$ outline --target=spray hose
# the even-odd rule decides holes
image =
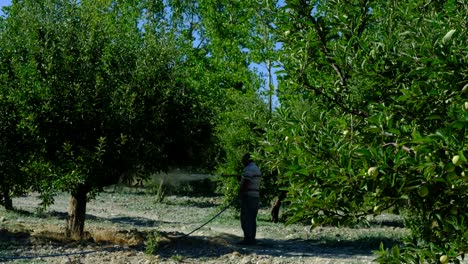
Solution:
[[[168,246],[172,243],[179,240],[189,236],[206,225],[208,224],[215,219],[220,215],[234,204],[237,199],[235,197],[233,200],[220,211],[203,224],[188,233],[178,237],[174,240],[173,240],[168,244],[166,244],[163,248],[167,247]]]

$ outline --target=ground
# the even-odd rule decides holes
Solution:
[[[38,195],[34,194],[13,199],[16,212],[10,212],[0,209],[0,263],[112,263],[238,263],[244,264],[265,263],[372,263],[376,256],[374,252],[382,242],[388,246],[396,244],[407,231],[402,226],[401,220],[397,216],[388,215],[371,220],[371,226],[350,228],[322,227],[311,230],[309,226],[276,224],[270,222],[268,207],[262,208],[258,220],[258,234],[259,244],[254,246],[242,246],[237,244],[242,234],[236,210],[229,208],[212,221],[189,236],[180,238],[201,226],[223,209],[222,197],[167,196],[162,202],[156,203],[153,194],[143,189],[116,189],[109,188],[88,203],[85,229],[88,240],[79,242],[64,240],[63,231],[69,198],[67,194],[58,194],[55,198],[55,203],[44,211],[38,210],[40,201]]]

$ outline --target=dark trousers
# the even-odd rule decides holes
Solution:
[[[259,207],[259,197],[250,197],[245,195],[241,197],[241,212],[240,210],[241,225],[244,235],[244,240],[251,241],[255,240],[256,234],[256,218],[258,213]]]

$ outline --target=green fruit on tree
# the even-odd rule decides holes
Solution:
[[[448,263],[448,259],[447,255],[442,255],[439,260],[440,260],[441,263],[444,264]]]
[[[370,167],[368,170],[368,175],[374,177],[378,176],[378,172],[379,174],[377,167]]]
[[[427,186],[424,185],[422,186],[418,189],[418,195],[421,197],[425,197],[429,194],[429,190]]]
[[[374,206],[373,210],[374,214],[379,214],[381,212],[382,206],[383,205],[378,205]]]
[[[459,155],[455,155],[452,159],[452,163],[456,166],[460,166],[462,163],[462,161]]]
[[[466,103],[465,101],[463,105],[462,108],[465,112],[468,111],[468,101]]]

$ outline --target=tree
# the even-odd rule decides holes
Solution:
[[[8,57],[12,71],[8,79],[11,88],[9,95],[18,111],[18,127],[22,134],[34,139],[40,147],[29,169],[43,176],[38,180],[40,189],[46,201],[51,202],[50,197],[56,191],[68,191],[71,195],[66,234],[76,238],[82,238],[86,211],[86,202],[106,186],[117,182],[120,177],[130,178],[140,174],[168,169],[177,154],[189,148],[172,150],[176,141],[182,137],[197,140],[198,132],[186,135],[173,135],[180,128],[186,129],[195,118],[190,113],[198,102],[184,96],[185,88],[178,75],[179,60],[170,35],[159,34],[165,25],[154,24],[155,20],[141,19],[147,10],[155,11],[153,18],[164,12],[157,6],[149,6],[153,1],[136,3],[106,0],[88,1],[45,0],[14,2],[6,18],[4,33],[11,38],[3,38],[1,45]],[[188,112],[179,114],[173,119],[181,106]]]
[[[288,0],[277,25],[283,46],[281,61],[285,70],[280,92],[282,107],[286,112],[293,105],[301,101],[311,105],[311,109],[304,109],[303,113],[283,114],[282,123],[276,124],[276,132],[270,131],[271,141],[266,140],[270,169],[285,171],[283,180],[289,184],[288,195],[292,216],[289,221],[310,220],[313,225],[354,222],[369,214],[377,214],[386,209],[402,210],[412,231],[403,253],[393,249],[393,255],[382,253],[381,262],[434,260],[445,254],[453,260],[467,251],[466,198],[465,154],[467,150],[467,113],[462,107],[466,98],[467,54],[463,44],[467,41],[465,17],[468,13],[465,1],[398,1],[322,1]],[[282,139],[292,148],[284,149],[278,139]]]
[[[254,153],[259,143],[263,137],[264,129],[270,115],[267,104],[261,98],[254,96],[249,97],[237,91],[233,91],[230,96],[231,100],[224,112],[220,114],[217,132],[222,153],[219,157],[218,174],[225,176],[220,178],[220,190],[225,195],[226,199],[230,201],[238,196],[238,191],[239,183],[236,177],[229,177],[229,175],[240,175],[243,169],[241,162],[241,157],[246,153],[252,153],[256,157],[257,153]],[[271,190],[264,187],[269,185],[269,180],[263,180],[261,186],[262,202],[267,202],[271,197]]]
[[[34,146],[17,130],[18,122],[17,116],[18,112],[14,105],[10,100],[8,95],[10,90],[14,85],[7,85],[11,84],[8,79],[12,70],[10,64],[9,58],[4,47],[0,48],[0,142],[0,180],[1,184],[0,191],[0,204],[4,206],[8,211],[13,209],[12,197],[23,194],[29,190],[32,183],[33,175],[29,175],[23,170],[23,166],[28,158],[30,151]],[[5,22],[3,18],[0,18],[0,42],[3,43],[6,36],[4,33],[5,27]]]
[[[254,152],[259,143],[272,111],[272,98],[274,94],[274,88],[271,82],[272,67],[275,56],[275,44],[273,40],[273,22],[277,11],[278,1],[220,1],[205,0],[201,1],[186,1],[182,3],[176,1],[172,7],[184,22],[180,24],[185,26],[190,47],[196,47],[193,61],[202,62],[202,67],[199,63],[197,68],[191,68],[190,74],[197,77],[195,81],[199,85],[205,82],[216,89],[221,102],[217,104],[216,127],[219,152],[217,159],[217,173],[230,175],[239,173],[241,169],[240,157],[246,152]],[[228,199],[232,199],[236,194],[237,183],[234,177],[225,177],[220,180],[221,188]],[[262,191],[266,202],[276,195],[277,191],[271,177],[266,175]],[[268,71],[268,81],[264,80],[260,73],[250,69],[254,63],[267,65]],[[267,91],[260,91],[266,85]],[[268,103],[263,100],[266,94]]]

